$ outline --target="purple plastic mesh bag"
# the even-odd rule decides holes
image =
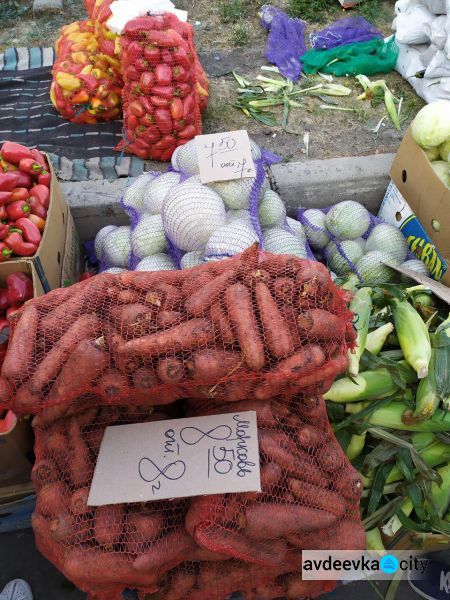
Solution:
[[[338,20],[328,27],[310,34],[310,41],[312,48],[316,50],[332,48],[346,44],[359,42],[368,41],[374,38],[383,38],[381,32],[372,24],[362,17],[357,16],[355,17],[348,17]]]
[[[306,52],[305,33],[305,22],[299,19],[291,19],[281,10],[270,5],[266,5],[261,8],[261,25],[269,30],[269,34],[266,46],[266,58],[278,67],[282,75],[294,81],[295,81],[301,76],[302,68],[299,58]]]

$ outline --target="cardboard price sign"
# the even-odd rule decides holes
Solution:
[[[127,502],[140,502],[181,497],[236,492],[261,491],[260,481],[259,458],[256,411],[246,412],[108,427],[105,432],[98,457],[88,501],[88,506],[97,506]]]
[[[215,134],[196,136],[195,140],[200,171],[200,179],[203,184],[214,182],[256,177],[256,169],[252,156],[250,143],[248,132],[244,130],[227,132]]]

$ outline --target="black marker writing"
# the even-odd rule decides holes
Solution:
[[[196,427],[186,427],[180,430],[180,438],[186,445],[195,445],[206,437],[213,440],[226,441],[230,438],[232,431],[230,427],[225,425],[220,425],[206,432]]]

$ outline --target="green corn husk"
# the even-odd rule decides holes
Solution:
[[[434,355],[434,361],[435,381],[438,395],[444,406],[448,410],[450,410],[450,315],[437,329],[433,337]]]
[[[393,314],[395,327],[401,348],[407,362],[417,373],[419,380],[427,376],[431,357],[431,344],[428,330],[424,322],[418,313],[409,302],[393,299]]]
[[[388,406],[384,406],[374,411],[368,418],[368,423],[371,425],[404,431],[421,432],[450,432],[450,413],[438,409],[431,418],[421,422],[412,424],[405,424],[402,419],[406,407],[405,403],[393,401]]]
[[[362,434],[352,434],[349,444],[347,448],[346,453],[347,458],[351,461],[358,457],[361,453],[364,448],[366,437],[367,432],[363,432]]]
[[[419,454],[422,460],[431,468],[439,465],[446,461],[450,461],[450,445],[437,440],[427,447],[419,451]],[[386,479],[386,484],[397,482],[404,479],[404,475],[395,464]]]
[[[450,505],[450,462],[444,466],[438,469],[437,472],[442,480],[441,486],[434,482],[432,483],[430,495],[432,499],[425,502],[425,508],[428,508],[431,502],[438,513],[439,517],[443,517]]]
[[[377,356],[381,351],[386,341],[390,334],[394,331],[394,327],[392,323],[387,323],[381,326],[369,333],[368,333],[366,341],[366,350]]]
[[[430,362],[429,372],[426,378],[421,379],[416,393],[415,404],[415,409],[411,416],[406,418],[419,422],[431,417],[439,406],[439,397],[436,384],[434,358],[435,351],[433,349]]]
[[[390,371],[386,368],[379,368],[372,370],[364,371],[354,378],[344,377],[334,382],[328,392],[323,396],[325,400],[341,403],[359,402],[365,400],[372,400],[390,396],[399,390],[399,387]],[[411,370],[406,383],[414,383],[416,379],[415,374]],[[400,364],[406,366],[403,360]]]
[[[365,532],[366,538],[366,550],[372,551],[385,550],[385,548],[382,540],[381,535],[379,528],[375,528]]]
[[[352,350],[348,350],[348,372],[350,376],[354,377],[358,376],[360,359],[365,349],[372,306],[372,288],[365,287],[358,290],[355,294],[349,306],[354,315],[353,323],[357,333],[356,342],[356,347]]]
[[[394,515],[382,528],[383,533],[389,537],[393,537],[402,527],[402,523],[397,515]],[[413,502],[407,497],[402,503],[399,510],[401,510],[405,516],[409,517],[411,514],[414,508]]]

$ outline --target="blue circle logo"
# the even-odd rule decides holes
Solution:
[[[380,568],[384,573],[389,574],[393,574],[398,570],[399,566],[399,561],[395,556],[391,555],[385,555],[380,561]]]

